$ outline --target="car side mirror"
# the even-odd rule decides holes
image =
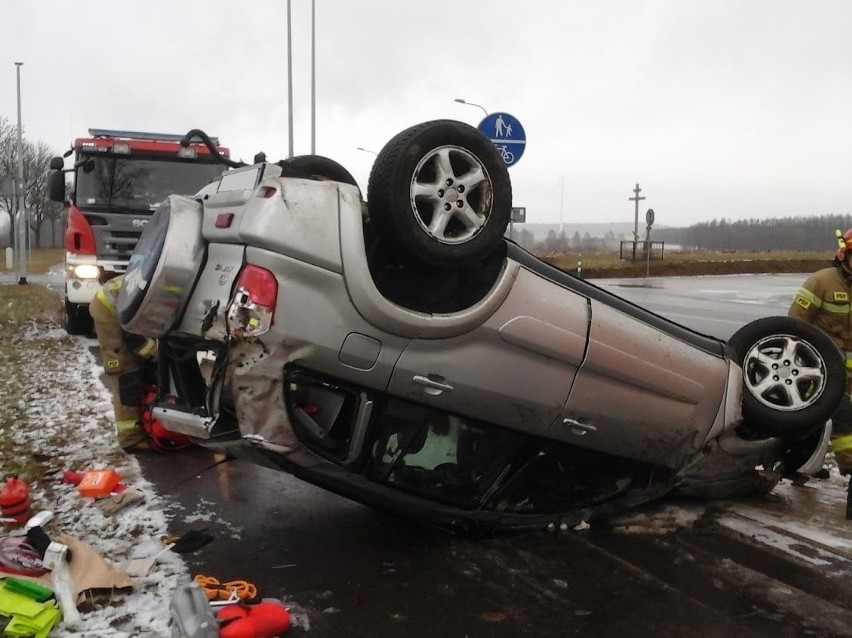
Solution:
[[[52,172],[48,175],[48,198],[52,201],[61,203],[65,202],[66,187],[65,182],[65,174],[60,170]],[[53,164],[52,159],[50,164]]]
[[[64,167],[64,161],[62,157],[54,157],[50,159],[49,168],[52,170],[62,170]]]

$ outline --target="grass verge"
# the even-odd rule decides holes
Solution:
[[[30,251],[27,266],[27,272],[30,274],[44,274],[48,272],[50,268],[64,262],[65,252],[64,248],[53,248],[49,249],[37,249]],[[4,257],[0,266],[0,272],[15,272],[17,268],[13,265],[11,269],[6,268],[6,262]]]
[[[833,255],[826,252],[756,251],[752,252],[704,252],[688,253],[674,252],[666,254],[663,259],[655,259],[648,261],[620,261],[618,253],[582,253],[537,254],[540,258],[562,269],[575,274],[580,269],[584,278],[619,278],[655,276],[687,276],[772,273],[809,273],[828,266]]]
[[[61,300],[57,294],[40,285],[0,285],[0,406],[0,454],[3,475],[16,474],[28,480],[40,479],[42,465],[38,453],[17,431],[22,428],[33,427],[28,412],[29,405],[25,397],[39,391],[40,384],[45,383],[32,369],[38,370],[38,361],[64,361],[72,342],[67,335],[56,337],[61,328]]]

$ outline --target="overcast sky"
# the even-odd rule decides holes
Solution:
[[[516,206],[527,206],[527,222],[635,221],[631,192],[638,181],[647,199],[640,204],[640,226],[648,207],[655,209],[657,224],[678,226],[723,217],[735,219],[852,212],[852,4],[847,0],[623,0],[509,2],[505,0],[316,0],[316,151],[346,165],[365,192],[373,155],[356,147],[377,151],[397,132],[425,120],[453,118],[476,126],[485,115],[479,108],[454,102],[455,97],[516,116],[526,130],[527,148],[511,171]],[[3,33],[0,37],[0,116],[17,123],[15,61],[21,61],[23,123],[27,138],[64,150],[90,127],[181,133],[197,127],[219,137],[236,158],[250,160],[261,149],[273,160],[288,156],[286,1],[154,0],[123,2],[112,0],[8,0],[2,4]],[[310,153],[311,1],[292,0],[294,88],[294,153]]]

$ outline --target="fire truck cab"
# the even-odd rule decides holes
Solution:
[[[50,200],[64,202],[68,206],[65,239],[65,326],[68,334],[90,334],[93,328],[88,306],[102,283],[125,271],[131,254],[145,226],[160,203],[170,194],[192,195],[224,171],[224,167],[203,143],[193,141],[187,146],[180,145],[181,135],[97,129],[89,129],[89,137],[76,139],[72,148],[64,156],[74,155],[73,167],[65,169],[63,156],[52,158],[48,184]],[[66,197],[65,173],[73,173],[70,196]],[[220,147],[217,138],[212,141],[222,155],[229,156],[228,149]]]

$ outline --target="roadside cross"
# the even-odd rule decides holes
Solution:
[[[634,242],[638,242],[638,221],[639,201],[647,199],[643,196],[639,197],[639,194],[642,190],[637,183],[633,191],[635,197],[628,198],[628,201],[635,201],[635,213],[634,236]]]

